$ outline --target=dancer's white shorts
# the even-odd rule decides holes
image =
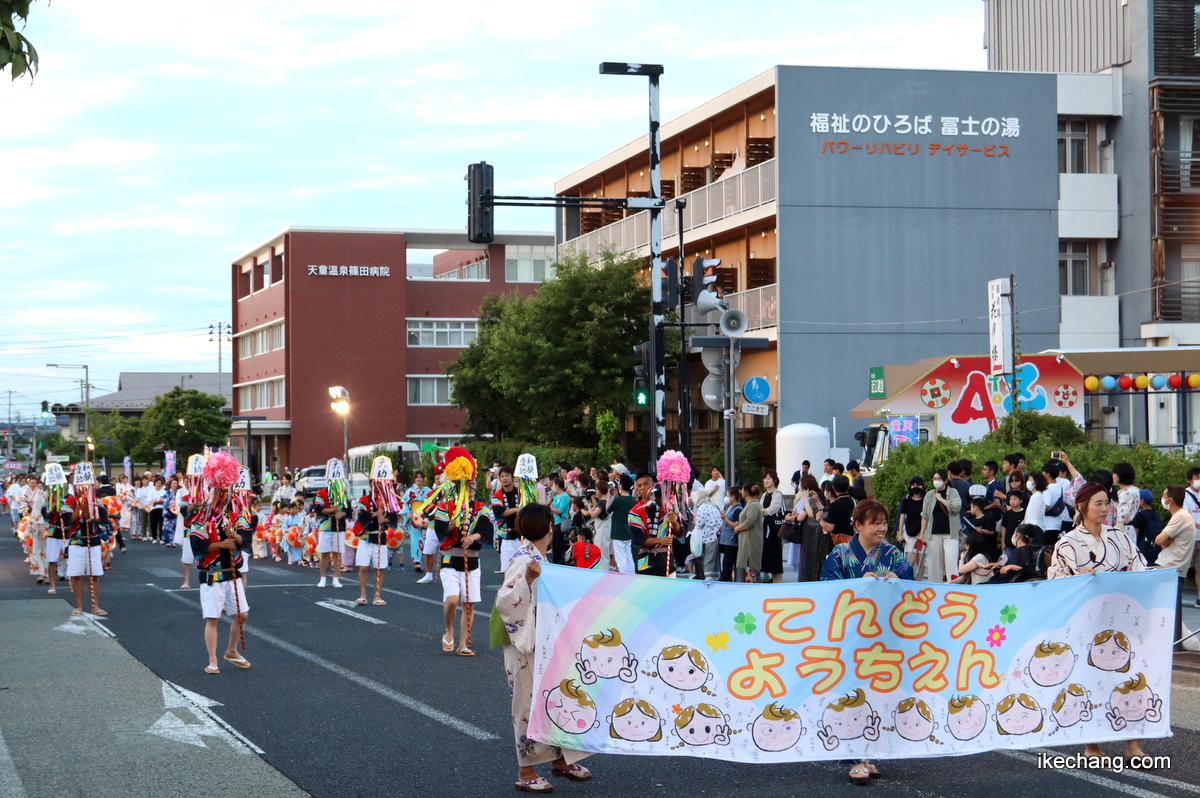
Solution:
[[[249,611],[242,578],[210,584],[200,584],[200,597],[203,615],[204,619],[219,618],[223,612],[232,617],[236,616],[239,612],[244,613]]]
[[[468,592],[466,600],[473,603],[481,602],[481,572],[478,568],[469,572],[460,572],[444,566],[440,571],[441,581],[443,588],[443,597],[444,601],[452,597],[462,597],[464,593],[464,582]]]

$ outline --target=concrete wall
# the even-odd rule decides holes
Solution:
[[[1018,311],[1057,304],[1057,252],[1056,81],[1053,75],[781,67],[777,68],[779,189],[779,321],[780,426],[804,421],[828,426],[836,415],[841,446],[862,422],[850,420],[850,409],[866,397],[869,366],[913,362],[925,357],[986,352],[986,284],[989,279],[1016,274]],[[1015,117],[1021,121],[1019,137],[943,135],[940,120],[944,115],[975,119]],[[1020,316],[1021,347],[1029,352],[1058,346],[1058,314],[1055,308]],[[812,113],[867,114],[873,122],[870,133],[813,133]],[[877,133],[876,114],[894,123],[900,114],[934,117],[929,135]],[[830,152],[829,142],[848,142],[845,153]]]

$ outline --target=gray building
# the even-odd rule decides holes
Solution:
[[[232,415],[232,375],[228,373],[188,372],[121,372],[118,381],[118,391],[90,397],[90,409],[103,413],[119,412],[122,416],[139,417],[154,403],[157,397],[176,388],[195,390],[224,398],[223,414]],[[52,405],[50,410],[57,420],[61,434],[81,441],[86,438],[84,402]]]

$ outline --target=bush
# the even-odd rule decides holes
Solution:
[[[593,466],[608,467],[612,460],[601,462],[596,449],[588,448],[556,447],[534,444],[527,442],[506,439],[501,441],[475,440],[467,443],[466,447],[476,459],[481,470],[490,467],[492,462],[497,461],[514,467],[518,457],[525,452],[531,454],[536,458],[540,474],[547,474],[557,469],[558,462],[567,462],[576,467],[589,468]]]
[[[758,455],[761,444],[759,440],[742,440],[735,443],[735,452],[737,479],[732,484],[758,483],[763,475],[758,460]],[[725,469],[725,451],[723,445],[716,447],[706,447],[700,457],[694,459],[695,467],[701,470],[701,482],[705,481],[702,474],[712,467],[717,467],[723,474]],[[730,475],[725,475],[728,481]]]

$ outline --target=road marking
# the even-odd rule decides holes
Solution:
[[[1162,794],[1143,789],[1117,780],[1098,775],[1090,771],[1075,769],[1055,769],[1044,772],[1051,772],[1077,778],[1121,793],[1139,798],[1169,798]],[[1032,764],[1037,764],[1038,757],[1025,752],[1006,750],[1000,750],[995,752]],[[1172,782],[1165,780],[1175,786],[1181,786],[1181,782]],[[1124,774],[1131,774],[1136,771],[1124,770]]]
[[[283,588],[306,587],[311,587],[313,583],[296,583],[294,584],[269,584],[243,585],[244,589],[269,588]],[[196,593],[197,588],[181,589],[170,589],[162,588],[152,583],[146,583],[147,586],[152,586],[169,593]]]
[[[160,567],[144,567],[143,570],[149,573],[153,576],[170,579],[177,579],[181,577],[181,574],[180,570]]]
[[[95,615],[87,613],[81,616],[73,616],[65,623],[55,628],[55,630],[78,635],[86,635],[88,631],[93,631],[100,635],[115,639],[115,634],[106,628]]]
[[[247,627],[244,633],[258,638],[300,658],[329,671],[427,717],[473,738],[484,741],[499,740],[499,736],[428,705],[365,676],[350,670],[261,630]],[[200,603],[161,588],[157,588],[167,596],[198,608]]]
[[[1200,687],[1196,687],[1180,685],[1172,685],[1171,690],[1180,690],[1196,692],[1200,692]]]
[[[190,734],[220,737],[239,753],[246,754],[253,752],[261,755],[265,752],[213,712],[211,707],[223,705],[218,702],[190,691],[164,679],[162,688],[165,708],[188,708],[202,723],[198,726],[185,724]],[[201,747],[207,747],[200,740]]]
[[[383,587],[382,592],[388,593],[435,605],[440,607],[443,606],[443,601],[430,598],[426,596],[421,596]],[[473,614],[490,619],[491,613],[476,609]]]
[[[26,792],[9,750],[5,742],[2,731],[0,731],[0,798],[26,798]]]
[[[319,606],[371,623],[381,625],[386,625],[385,621],[357,612],[352,608],[362,605],[357,605],[352,601],[336,599],[314,602]]]

